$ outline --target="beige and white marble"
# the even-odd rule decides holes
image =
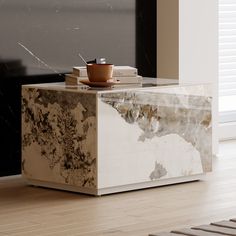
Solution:
[[[42,181],[51,181],[59,183],[84,187],[92,188],[96,187],[96,177],[97,179],[96,167],[96,95],[92,94],[87,94],[87,96],[73,92],[65,93],[59,91],[34,88],[22,89],[22,152],[23,156],[22,165],[22,170],[24,175],[33,179],[38,179]]]
[[[211,144],[212,133],[211,124],[211,99],[209,85],[176,85],[138,88],[90,89],[85,86],[66,86],[62,83],[28,85],[22,86],[22,171],[25,178],[42,186],[50,186],[63,189],[95,194],[101,194],[160,185],[164,181],[171,183],[179,182],[181,177],[185,181],[191,180],[195,177],[211,170],[212,149]]]

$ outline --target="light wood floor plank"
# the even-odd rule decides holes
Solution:
[[[151,234],[148,236],[182,236],[179,234],[171,233],[167,233],[165,232],[163,233]],[[183,236],[183,234],[181,235]]]

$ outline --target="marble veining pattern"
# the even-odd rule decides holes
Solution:
[[[211,123],[211,97],[207,96],[196,96],[181,94],[168,94],[155,92],[135,91],[123,91],[125,92],[101,94],[100,97],[101,101],[113,107],[124,120],[131,125],[134,124],[138,126],[140,130],[139,136],[137,137],[138,141],[143,142],[159,137],[176,134],[177,135],[191,145],[196,151],[200,153],[201,163],[204,172],[211,171],[211,161],[212,157],[211,148],[211,134],[212,130]],[[161,177],[165,175],[165,167],[157,163],[154,163],[152,172],[150,174],[150,179],[156,179],[157,176]]]
[[[22,163],[22,170],[24,174],[30,177],[46,181],[48,180],[66,184],[90,188],[96,187],[96,95],[92,94],[85,95],[72,92],[61,92],[53,90],[48,90],[32,88],[24,88],[22,91],[22,152],[23,156]]]
[[[151,172],[150,176],[149,176],[151,180],[154,180],[159,179],[167,174],[167,170],[159,163],[155,162],[155,169]]]

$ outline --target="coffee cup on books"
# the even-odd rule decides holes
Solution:
[[[90,82],[107,82],[107,81],[112,79],[113,71],[113,64],[95,64],[91,63],[86,65],[87,69],[87,75]]]

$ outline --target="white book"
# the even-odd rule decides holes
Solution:
[[[142,83],[143,79],[143,77],[139,75],[135,76],[127,76],[113,77],[113,79],[115,82],[126,83],[132,83],[130,84],[134,83],[134,84],[138,83]]]
[[[137,68],[129,66],[114,66],[113,69],[113,77],[115,77],[134,76],[134,77],[138,75],[138,73]],[[73,74],[78,76],[81,77],[86,77],[87,75],[87,71],[86,67],[82,66],[77,66],[73,67]]]

